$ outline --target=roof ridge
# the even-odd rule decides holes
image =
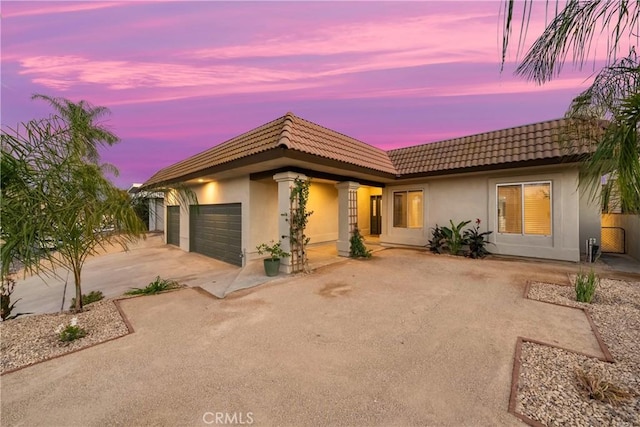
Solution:
[[[312,121],[296,115],[290,111],[286,115],[292,119],[292,124],[295,124],[294,120],[296,119],[311,124],[329,132],[330,133],[336,134],[354,141],[361,143],[381,152],[382,153],[386,154],[389,152],[378,147],[343,133],[319,124]]]
[[[292,127],[295,116],[292,112],[287,112],[282,118],[284,118],[282,129],[280,132],[280,137],[278,140],[278,146],[284,145],[285,147],[289,149],[291,144],[291,135]]]

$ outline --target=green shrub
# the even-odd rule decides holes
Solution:
[[[591,303],[595,294],[595,292],[600,280],[598,276],[597,276],[592,269],[588,274],[582,273],[584,272],[579,272],[576,277],[575,287],[576,295],[576,300],[580,302]]]
[[[145,287],[143,288],[133,288],[125,293],[125,295],[148,295],[157,294],[168,290],[175,289],[180,287],[179,283],[173,280],[162,279],[158,275],[155,280]]]
[[[373,255],[370,250],[368,250],[364,244],[364,237],[360,233],[359,229],[356,227],[350,240],[350,257],[355,258],[369,258]]]
[[[275,242],[272,240],[269,244],[265,243],[262,243],[256,247],[258,254],[262,255],[268,253],[271,259],[275,261],[279,259],[288,257],[291,255],[284,251],[281,247],[281,241]]]
[[[78,321],[76,317],[73,317],[68,325],[61,324],[55,331],[58,335],[60,342],[70,342],[83,337],[87,335],[86,331],[77,324]]]
[[[444,235],[445,239],[445,246],[449,249],[450,253],[457,256],[465,242],[461,232],[462,228],[472,221],[463,221],[456,225],[455,225],[451,219],[450,222],[451,228],[447,227],[442,227],[441,230]]]
[[[82,305],[83,307],[89,304],[102,300],[104,297],[103,293],[100,291],[93,291],[88,294],[82,294]],[[70,310],[73,310],[75,308],[75,304],[76,300],[75,297],[71,299],[70,306]]]

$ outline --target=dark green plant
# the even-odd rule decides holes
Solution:
[[[441,230],[444,236],[445,240],[445,244],[451,254],[458,255],[462,247],[465,243],[464,239],[461,232],[464,227],[471,222],[470,220],[466,221],[463,221],[456,225],[455,225],[451,219],[450,222],[451,228],[447,227],[442,227]]]
[[[11,272],[3,278],[3,282],[1,286],[0,301],[0,316],[2,321],[14,319],[22,315],[29,314],[32,313],[17,313],[12,315],[12,312],[16,304],[20,299],[15,300],[12,304],[11,300],[11,296],[14,290],[15,284],[16,282],[13,276],[13,273]]]
[[[151,295],[160,293],[168,290],[175,289],[181,287],[177,281],[165,279],[161,279],[158,275],[155,280],[145,287],[143,288],[133,288],[125,293],[125,295]]]
[[[441,227],[437,225],[431,229],[432,234],[432,238],[428,241],[429,250],[434,253],[442,253],[444,249],[445,236],[443,232]]]
[[[480,233],[479,230],[481,221],[478,217],[473,228],[465,230],[463,234],[463,239],[465,243],[469,248],[467,255],[472,258],[483,258],[490,253],[485,247],[489,243],[486,238],[493,232],[491,231],[487,231]]]
[[[56,334],[58,332],[59,340],[63,342],[70,342],[83,337],[87,335],[87,332],[77,324],[78,320],[76,317],[73,317],[68,325],[60,324],[56,330]]]
[[[576,299],[578,302],[591,303],[595,294],[596,289],[599,284],[600,280],[593,270],[586,274],[580,271],[577,275],[575,283]]]
[[[59,337],[60,341],[65,342],[69,342],[86,336],[86,331],[78,326],[73,326],[69,325],[62,330]]]
[[[285,252],[281,247],[281,241],[275,242],[272,240],[269,244],[263,243],[257,246],[256,248],[259,254],[262,255],[268,253],[271,260],[278,260],[282,258],[289,257],[289,253]]]
[[[350,239],[350,257],[355,258],[369,258],[372,256],[372,252],[366,248],[364,242],[364,238],[361,234],[358,228],[356,226]]]
[[[82,297],[82,305],[83,307],[89,304],[102,300],[104,297],[103,293],[100,291],[92,291],[88,294],[83,294]],[[75,297],[71,299],[70,305],[70,309],[74,309],[76,304],[75,303]]]

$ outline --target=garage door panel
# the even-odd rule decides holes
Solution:
[[[205,205],[192,206],[190,217],[191,243],[191,251],[215,258],[236,265],[242,265],[241,232],[241,203],[233,204]]]

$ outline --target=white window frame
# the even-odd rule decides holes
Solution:
[[[404,190],[392,190],[392,214],[391,223],[393,228],[404,229],[424,229],[424,225],[425,221],[424,219],[425,205],[425,201],[424,197],[425,191],[422,189],[408,189]],[[422,224],[421,226],[408,226],[409,205],[409,196],[408,198],[409,193],[414,193],[416,192],[421,193],[422,203],[422,216],[421,220]],[[395,201],[395,193],[403,193],[407,195],[406,199],[407,203],[405,207],[405,212],[407,216],[404,221],[408,224],[404,227],[400,226],[395,226],[395,209],[393,208]]]
[[[495,196],[496,200],[495,212],[496,216],[496,229],[498,234],[507,235],[518,235],[530,237],[538,237],[542,238],[552,236],[554,232],[553,225],[554,212],[553,209],[553,183],[549,180],[544,181],[528,181],[504,183],[496,184]],[[524,185],[535,185],[537,184],[549,184],[550,221],[550,234],[546,235],[538,234],[531,234],[525,233],[525,223],[524,219],[525,215],[524,196]],[[521,215],[522,233],[517,233],[499,232],[499,225],[500,217],[498,213],[500,201],[499,196],[499,187],[508,186],[516,186],[518,184],[521,188]]]

